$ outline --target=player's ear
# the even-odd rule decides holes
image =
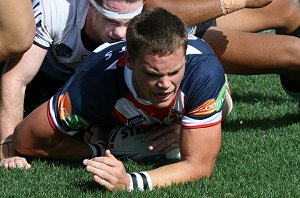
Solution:
[[[133,70],[133,60],[129,55],[127,52],[125,55],[127,66],[130,70]]]

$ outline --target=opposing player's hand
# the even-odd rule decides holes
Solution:
[[[31,167],[30,165],[25,158],[16,156],[17,154],[14,149],[12,143],[13,142],[7,141],[9,142],[0,144],[0,151],[1,155],[0,160],[0,167],[2,167],[6,169],[13,169],[15,168],[28,169]]]
[[[266,6],[272,2],[274,0],[246,0],[246,8],[258,8]]]
[[[180,125],[174,122],[171,125],[165,126],[155,130],[155,132],[149,134],[151,135],[147,136],[145,140],[148,142],[149,142],[149,149],[153,151],[162,153],[164,154],[173,149],[179,147],[179,139],[180,129]]]
[[[107,150],[106,149],[104,157],[97,157],[90,159],[92,160],[85,159],[82,163],[86,166],[86,170],[94,175],[93,177],[95,181],[108,190],[113,191],[124,190],[128,188],[130,183],[130,179],[128,175],[126,173],[123,163],[115,158],[110,152],[111,151]]]
[[[25,158],[16,156],[15,157],[11,157],[3,159],[0,162],[0,166],[6,169],[15,169],[13,168],[27,169],[31,168],[31,166],[27,161]]]

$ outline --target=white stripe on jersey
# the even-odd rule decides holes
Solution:
[[[182,119],[182,124],[184,128],[198,128],[212,126],[219,122],[221,122],[222,114],[221,110],[220,112],[217,113],[205,119],[199,120],[193,119],[189,117],[185,116]]]

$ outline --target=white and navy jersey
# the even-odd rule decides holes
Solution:
[[[84,26],[88,9],[88,0],[33,0],[32,3],[36,25],[36,34],[33,43],[45,49],[49,49],[47,56],[48,59],[56,59],[49,62],[56,63],[51,65],[53,67],[65,67],[75,69],[78,67],[86,56],[92,53],[86,49],[83,45],[81,37],[81,30]]]
[[[86,59],[76,74],[72,76],[64,87],[55,95],[51,99],[49,103],[49,119],[52,126],[61,131],[71,135],[87,127],[91,124],[104,125],[123,125],[128,127],[143,128],[158,127],[156,126],[167,125],[175,121],[181,122],[182,126],[186,128],[200,128],[212,126],[220,123],[222,118],[221,111],[225,97],[225,85],[224,72],[222,66],[215,55],[210,48],[204,41],[193,36],[189,39],[186,57],[186,67],[184,76],[177,94],[169,106],[165,108],[158,108],[151,105],[149,101],[141,100],[137,95],[132,83],[132,72],[126,65],[124,54],[126,50],[126,42],[122,41],[114,44],[91,55]]]

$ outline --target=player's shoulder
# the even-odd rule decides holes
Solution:
[[[77,24],[83,24],[85,20],[85,13],[87,12],[88,4],[87,0],[79,1],[81,0],[68,1],[70,0],[32,0],[32,6],[37,29],[37,35],[35,36],[41,37],[39,36],[48,37],[56,37],[60,38],[60,34],[67,34],[66,31],[71,31],[65,28],[69,27],[73,27]]]
[[[198,55],[196,54],[209,55],[214,54],[213,50],[211,48],[207,42],[202,39],[195,36],[191,34],[189,34],[188,37],[188,45],[186,54],[189,55]]]
[[[93,65],[102,65],[103,68],[108,67],[113,64],[115,65],[116,62],[121,61],[120,59],[123,59],[125,53],[127,48],[126,47],[126,42],[124,41],[118,41],[120,42],[110,43],[105,43],[101,45],[94,50],[92,54],[91,54],[84,60],[83,64],[86,65],[92,66]]]
[[[222,66],[220,62],[208,44],[203,40],[191,35],[189,38],[189,42],[186,54],[187,54],[186,63],[186,69],[184,77],[181,86],[182,90],[188,89],[197,90],[195,87],[202,87],[214,85],[218,86],[218,84],[223,84],[224,78],[224,71]]]

